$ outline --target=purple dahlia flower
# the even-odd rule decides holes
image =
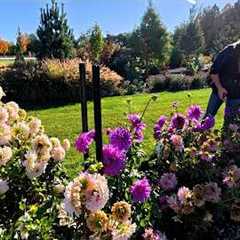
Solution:
[[[195,105],[193,105],[189,107],[187,113],[187,115],[190,120],[195,120],[193,119],[198,120],[199,120],[200,116],[201,118],[202,111],[200,107],[201,106]]]
[[[161,135],[161,131],[165,123],[167,118],[165,117],[167,116],[161,116],[157,122],[156,123],[154,127],[154,138],[157,140],[159,140]]]
[[[84,154],[85,154],[89,151],[89,147],[92,143],[94,140],[95,136],[95,132],[94,130],[90,130],[92,131],[82,133],[79,135],[75,142],[75,146],[76,150]]]
[[[215,123],[215,121],[214,117],[210,116],[207,116],[206,119],[205,118],[201,125],[201,130],[205,131],[210,129],[214,127]]]
[[[175,188],[177,184],[177,179],[175,174],[173,173],[165,173],[161,176],[159,184],[161,185],[159,186],[165,190],[171,190],[175,189]]]
[[[140,118],[139,114],[129,114],[128,117],[129,122],[131,123],[133,128],[136,128],[140,126],[138,125],[142,125],[141,116]]]
[[[125,153],[118,148],[112,145],[105,145],[103,148],[103,161],[102,159],[103,167],[103,173],[110,176],[114,176],[119,175],[121,171],[122,171],[125,165],[126,157]]]
[[[185,123],[185,119],[184,115],[177,113],[172,117],[171,122],[171,127],[177,129],[182,129],[184,127]]]
[[[142,202],[142,203],[146,201],[150,196],[151,192],[151,187],[147,178],[142,178],[144,179],[138,180],[131,186],[130,190],[132,197],[133,201],[136,202]]]
[[[141,143],[144,139],[143,129],[142,131],[142,129],[136,128],[133,135],[134,135],[134,138],[137,143]]]
[[[134,140],[136,140],[136,142],[140,143],[142,142],[144,137],[143,130],[145,129],[146,125],[142,122],[141,117],[137,114],[129,114],[128,117],[128,119],[132,126]]]
[[[116,147],[120,150],[124,150],[128,151],[131,146],[132,142],[131,138],[131,134],[128,129],[123,128],[119,127],[111,131],[109,135],[110,144]]]

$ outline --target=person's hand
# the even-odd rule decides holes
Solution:
[[[228,93],[226,89],[222,87],[221,87],[219,88],[218,89],[218,94],[220,99],[224,101],[225,101]]]

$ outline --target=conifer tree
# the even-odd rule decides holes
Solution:
[[[149,72],[150,66],[154,66],[161,67],[165,66],[169,59],[170,55],[170,51],[171,47],[169,34],[164,26],[161,21],[159,16],[150,2],[148,7],[143,17],[142,21],[140,25],[132,34],[130,41],[131,46],[136,54],[136,56],[143,60],[143,65],[145,69],[145,76],[147,77]]]
[[[67,19],[66,14],[64,10],[64,6],[63,3],[60,9],[56,0],[51,0],[51,8],[47,4],[45,9],[41,9],[41,19],[40,24],[37,30],[37,34],[39,41],[39,52],[38,56],[41,58],[57,58],[61,59],[68,58],[72,57],[73,53],[74,39],[73,35],[73,31],[69,28]]]

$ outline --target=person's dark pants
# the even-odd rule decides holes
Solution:
[[[213,92],[212,92],[209,99],[207,109],[205,115],[205,117],[209,116],[213,116],[214,117],[217,113],[219,109],[223,103],[223,102],[219,97],[217,93]]]

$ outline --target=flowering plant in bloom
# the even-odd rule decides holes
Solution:
[[[132,223],[131,214],[132,214],[131,205],[124,201],[120,201],[113,204],[111,208],[111,213],[106,213],[104,210],[109,200],[110,194],[106,177],[97,173],[93,173],[83,172],[71,182],[67,185],[64,195],[64,202],[62,205],[59,213],[60,225],[67,227],[73,232],[75,236],[78,236],[82,239],[125,239],[129,239],[136,232],[136,224]],[[73,224],[75,222],[80,222],[83,224],[77,226]]]
[[[139,171],[139,167],[145,156],[141,148],[141,144],[144,139],[144,131],[146,126],[143,120],[144,114],[151,101],[156,100],[153,96],[147,104],[142,114],[129,112],[126,119],[127,123],[122,126],[106,130],[108,141],[103,145],[102,154],[102,161],[99,165],[91,156],[84,163],[88,162],[87,173],[100,173],[108,179],[109,192],[108,196],[109,200],[105,207],[112,206],[112,215],[110,218],[110,226],[115,226],[112,231],[103,229],[103,235],[108,232],[112,232],[112,239],[129,239],[136,230],[136,225],[132,224],[129,216],[131,211],[131,206],[123,202],[132,202],[132,207],[135,211],[132,212],[132,219],[138,226],[141,222],[142,226],[148,225],[148,219],[144,216],[149,216],[150,212],[143,212],[139,209],[146,209],[149,205],[149,201],[151,193],[151,188],[150,183],[145,176],[144,172]],[[101,197],[94,193],[100,203],[88,201],[88,195],[81,186],[77,177],[66,189],[68,190],[65,194],[65,210],[70,215],[79,218],[85,211],[89,212],[103,211],[105,209],[101,203]],[[90,148],[95,136],[90,134],[95,132],[93,130],[81,134],[77,137],[75,145],[77,150],[84,154],[89,153]],[[106,214],[99,212],[98,216],[102,216],[104,224],[107,221]],[[98,231],[93,235],[97,240]],[[111,224],[117,219],[117,224]],[[103,191],[106,195],[108,190]],[[74,210],[74,204],[76,204],[76,208]],[[83,228],[82,232],[87,232]],[[78,182],[75,187],[75,181]],[[101,208],[97,208],[100,204]],[[135,208],[139,208],[138,212]],[[95,182],[91,180],[90,183]]]
[[[144,237],[148,239],[157,239],[155,231],[165,232],[167,238],[172,239],[234,239],[234,232],[238,231],[237,225],[240,220],[239,209],[239,199],[240,193],[238,189],[240,182],[240,174],[238,156],[235,155],[239,148],[240,124],[239,118],[235,116],[234,120],[225,119],[225,124],[222,136],[217,130],[213,130],[215,120],[211,116],[201,119],[202,109],[196,105],[192,105],[187,110],[185,115],[178,112],[176,106],[174,113],[170,116],[160,116],[153,129],[153,135],[156,140],[156,146],[154,155],[148,160],[142,163],[147,178],[151,184],[152,193],[150,199],[151,209],[159,209],[158,214],[152,213],[150,219],[153,228],[145,229]]]
[[[70,142],[66,139],[62,142],[57,138],[50,138],[45,132],[40,120],[30,116],[14,102],[8,102],[6,103],[0,102],[0,203],[2,210],[0,213],[0,227],[1,231],[0,236],[1,239],[11,239],[15,238],[28,239],[36,239],[36,237],[45,238],[45,234],[51,237],[54,231],[51,225],[55,218],[53,214],[57,212],[56,205],[59,200],[55,199],[56,194],[60,193],[64,187],[67,177],[62,168],[62,163],[70,146]],[[0,87],[1,97],[5,95]],[[47,217],[48,224],[43,227]]]
[[[48,138],[39,119],[28,117],[24,111],[20,109],[16,103],[1,103],[0,117],[0,202],[4,210],[0,213],[0,236],[4,239],[11,239],[15,236],[21,239],[88,239],[97,240],[108,239],[115,240],[140,239],[151,240],[184,239],[188,240],[217,239],[235,239],[236,235],[240,230],[239,224],[240,220],[240,165],[238,160],[240,143],[240,118],[226,119],[223,133],[213,129],[215,121],[211,116],[201,119],[202,111],[199,105],[191,105],[184,114],[177,111],[177,104],[174,104],[174,112],[169,116],[160,116],[153,127],[153,136],[156,141],[154,152],[149,156],[144,153],[142,146],[146,126],[143,121],[143,117],[150,102],[149,100],[142,114],[130,112],[126,118],[126,123],[111,129],[106,129],[106,141],[103,146],[101,163],[91,156],[90,148],[95,140],[95,134],[93,130],[79,135],[75,142],[75,148],[79,152],[89,156],[82,164],[84,170],[77,176],[70,180],[62,169],[61,163],[69,146],[69,140],[60,141],[56,138]],[[11,234],[9,229],[15,229]]]

